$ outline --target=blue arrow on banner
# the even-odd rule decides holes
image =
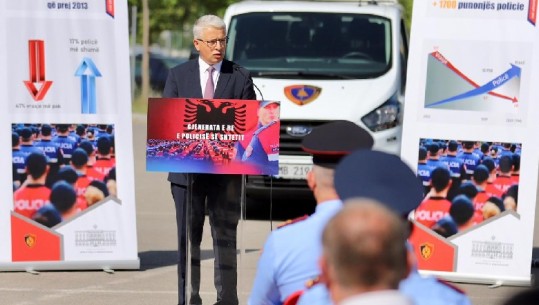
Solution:
[[[506,71],[492,80],[483,85],[479,87],[464,93],[427,105],[430,107],[435,106],[462,99],[472,97],[478,95],[487,93],[493,91],[497,88],[503,85],[513,78],[516,77],[520,77],[521,73],[521,68],[515,65],[511,64],[511,68]]]
[[[77,69],[75,73],[75,77],[81,77],[81,114],[97,114],[96,99],[96,90],[95,77],[102,77],[101,72],[97,68],[91,58],[84,57],[80,65]]]

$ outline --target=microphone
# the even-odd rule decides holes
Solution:
[[[254,89],[255,88],[259,94],[261,98],[261,100],[265,100],[264,99],[263,95],[261,91],[257,86],[252,79],[252,78],[247,75],[242,71],[240,66],[236,64],[234,64],[234,70],[238,71],[241,74],[246,78],[250,80],[253,85]]]

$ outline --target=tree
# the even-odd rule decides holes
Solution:
[[[196,19],[200,16],[206,14],[214,14],[222,16],[228,5],[238,0],[201,0],[197,1],[185,0],[147,0],[149,9],[151,11],[149,23],[149,39],[150,45],[158,40],[160,33],[166,30],[177,31],[183,31],[185,26],[190,28]],[[128,0],[128,5],[133,6],[142,7],[142,0]],[[142,33],[141,29],[142,25],[138,22],[139,26],[138,33]],[[139,9],[139,18],[142,13]],[[137,40],[141,39],[140,35]]]

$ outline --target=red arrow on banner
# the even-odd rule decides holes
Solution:
[[[35,101],[41,101],[44,97],[52,84],[52,81],[47,81],[45,77],[45,61],[44,40],[29,40],[28,44],[29,50],[29,80],[24,81],[25,86],[29,91]]]

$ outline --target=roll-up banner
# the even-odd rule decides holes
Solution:
[[[0,176],[0,270],[127,269],[138,269],[140,265],[137,250],[131,111],[127,10],[127,1],[104,0],[100,1],[21,1],[3,1],[0,5],[0,83],[0,154],[12,157],[0,159],[0,167],[6,169]]]
[[[411,240],[416,253],[419,267],[423,272],[434,273],[454,281],[523,285],[530,285],[538,166],[538,144],[537,137],[539,108],[538,63],[537,0],[493,1],[454,1],[414,1],[404,118],[402,157],[415,168],[425,187],[425,199],[413,214],[415,226]]]

